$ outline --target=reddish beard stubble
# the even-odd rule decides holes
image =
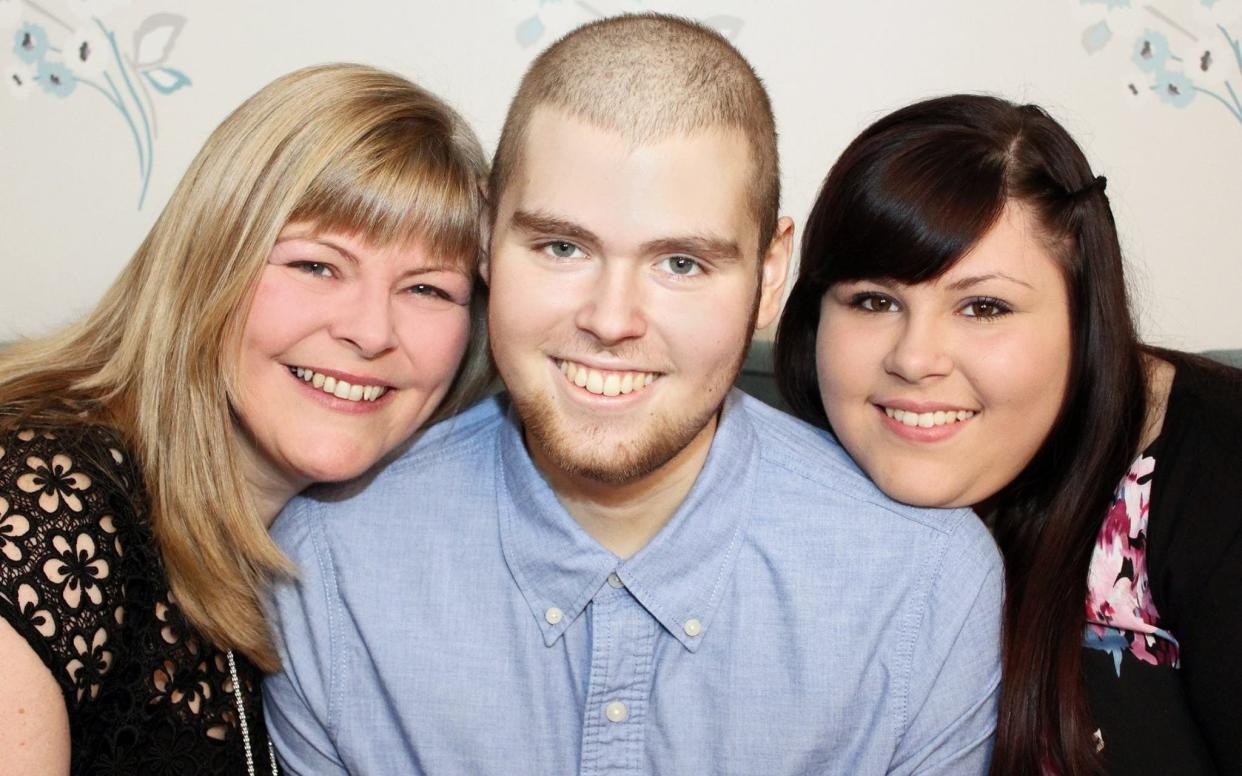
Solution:
[[[761,285],[758,281],[743,340],[731,368],[717,375],[718,379],[703,388],[705,392],[718,394],[719,398],[710,409],[692,417],[654,417],[624,442],[608,442],[604,422],[576,432],[564,428],[549,396],[544,391],[520,397],[510,394],[517,413],[523,424],[526,446],[564,474],[614,486],[631,484],[655,472],[683,451],[719,412],[730,387],[741,370],[754,332],[761,299]],[[592,455],[590,442],[601,442]]]

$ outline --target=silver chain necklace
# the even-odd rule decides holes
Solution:
[[[256,776],[256,772],[253,755],[250,735],[244,706],[240,680],[233,651],[231,649],[226,652],[233,688],[234,699],[237,707],[247,769],[248,776]],[[269,736],[267,740],[267,747],[272,776],[279,776],[273,745]]]

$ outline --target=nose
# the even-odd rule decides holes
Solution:
[[[950,354],[950,335],[930,316],[906,315],[902,322],[884,360],[884,370],[908,382],[914,383],[948,374],[954,369],[954,362]]]
[[[330,332],[334,338],[345,343],[363,357],[368,359],[377,357],[396,347],[397,339],[392,305],[393,300],[387,289],[381,286],[369,287],[363,284],[358,284],[351,295],[344,299],[337,297],[331,302],[338,309],[332,310],[333,320]]]
[[[637,273],[623,261],[604,265],[592,281],[592,285],[586,298],[580,306],[575,317],[575,323],[579,330],[589,333],[604,346],[643,336],[646,330],[646,321],[643,311],[643,288]]]

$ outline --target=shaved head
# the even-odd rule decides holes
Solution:
[[[693,21],[666,15],[648,14],[620,16],[584,25],[557,41],[536,59],[524,77],[509,110],[497,150],[490,181],[492,220],[506,187],[521,165],[526,132],[535,109],[546,106],[627,137],[636,147],[674,135],[688,135],[710,129],[735,129],[741,132],[750,151],[753,173],[749,199],[759,233],[758,254],[762,254],[775,232],[779,203],[779,180],[775,125],[767,92],[747,61],[723,36]]]

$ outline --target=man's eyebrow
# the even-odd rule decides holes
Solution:
[[[739,245],[733,240],[694,235],[680,237],[662,238],[645,243],[642,248],[643,254],[685,254],[718,262],[735,262],[741,260],[742,254]]]
[[[997,272],[980,275],[964,277],[953,282],[946,287],[950,290],[959,291],[989,280],[998,279],[1006,280],[1033,289],[1033,286],[1029,283],[1004,273]]]
[[[698,235],[688,235],[676,237],[662,238],[644,243],[639,252],[646,254],[687,254],[722,262],[741,260],[741,251],[736,241]],[[571,221],[544,212],[518,210],[511,216],[514,226],[528,233],[560,236],[573,241],[595,246],[600,245],[600,239],[593,232]]]
[[[517,210],[512,217],[512,222],[515,227],[528,233],[540,235],[553,235],[594,246],[599,244],[599,239],[593,232],[569,220],[555,216],[546,212]]]

